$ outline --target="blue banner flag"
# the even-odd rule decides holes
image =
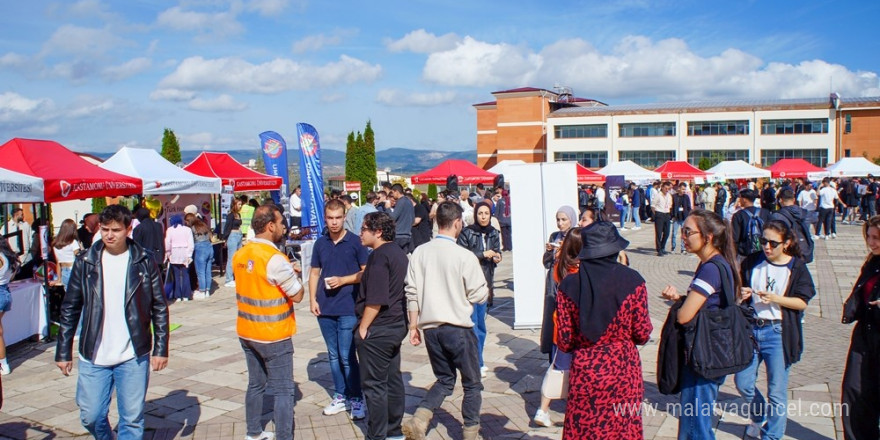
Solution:
[[[274,176],[281,177],[283,182],[281,192],[285,195],[289,194],[288,189],[288,172],[287,149],[286,143],[279,133],[271,131],[267,131],[259,134],[266,172],[266,174]],[[271,191],[272,198],[277,204],[280,200],[279,191]]]
[[[302,227],[312,227],[312,237],[316,237],[324,230],[324,194],[322,168],[320,158],[320,147],[318,133],[314,127],[305,123],[297,123],[297,131],[299,142],[300,164],[300,173],[302,192],[301,198],[302,202]]]

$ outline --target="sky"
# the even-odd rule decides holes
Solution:
[[[173,129],[183,150],[259,149],[258,133],[276,130],[294,147],[297,121],[310,123],[319,131],[322,148],[344,149],[347,135],[372,122],[378,150],[395,147],[452,151],[476,150],[476,115],[473,104],[494,100],[492,92],[521,87],[570,87],[576,96],[614,104],[738,98],[787,98],[824,97],[834,90],[844,97],[880,96],[880,26],[880,2],[663,0],[569,1],[464,1],[154,0],[48,2],[35,0],[5,2],[0,17],[0,143],[15,137],[55,140],[76,151],[112,152],[123,146],[160,149],[163,128]]]

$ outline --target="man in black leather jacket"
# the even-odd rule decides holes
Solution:
[[[82,317],[79,350],[80,359],[76,398],[84,427],[98,440],[112,440],[114,436],[108,418],[110,395],[115,387],[119,413],[118,438],[142,438],[144,429],[144,406],[150,368],[154,371],[162,370],[168,364],[169,316],[157,264],[143,248],[127,237],[131,231],[131,212],[123,206],[113,205],[104,209],[99,218],[102,239],[76,258],[62,306],[55,364],[68,376],[73,366],[73,340],[77,325]]]

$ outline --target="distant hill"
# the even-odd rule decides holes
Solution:
[[[389,167],[393,172],[404,174],[415,174],[429,169],[447,159],[464,159],[474,162],[477,154],[473,151],[457,151],[453,152],[430,150],[419,150],[404,148],[390,148],[383,150],[377,151],[377,168],[381,170]],[[325,178],[329,175],[341,174],[344,170],[345,158],[345,152],[326,148],[321,150],[322,165],[325,169]],[[240,150],[225,150],[238,161],[244,163],[251,159],[256,159],[259,151],[254,149]],[[194,159],[203,151],[199,150],[181,150],[181,162],[188,163]],[[297,154],[288,154],[289,167],[298,167],[299,159]],[[100,153],[86,152],[105,160],[114,153]],[[288,151],[295,153],[296,150]]]

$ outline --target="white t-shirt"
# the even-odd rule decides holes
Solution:
[[[289,200],[290,210],[289,208],[289,213],[291,217],[301,217],[302,215],[301,208],[302,204],[300,195],[298,197],[295,193],[290,195]]]
[[[830,209],[834,208],[834,201],[838,196],[837,191],[829,186],[827,186],[820,189],[818,194],[819,202],[819,207],[825,209]]]
[[[800,193],[798,197],[798,202],[801,208],[809,212],[817,210],[817,205],[818,197],[814,189],[810,188],[809,190],[805,190]]]
[[[2,267],[0,267],[0,285],[8,285],[10,282],[12,277],[11,266],[7,258],[0,252],[0,260],[2,260]]]
[[[752,269],[751,280],[751,287],[754,292],[761,291],[768,292],[782,296],[784,295],[788,285],[791,272],[791,260],[788,264],[780,265],[773,264],[766,259]],[[753,293],[753,297],[752,304],[755,310],[756,318],[777,320],[782,319],[782,315],[780,305],[772,303],[766,304],[761,301],[757,293]]]
[[[104,304],[103,311],[103,325],[96,341],[93,364],[107,366],[117,365],[134,358],[135,354],[132,346],[131,337],[126,321],[125,306],[126,287],[130,254],[130,250],[117,255],[113,255],[104,250],[102,255],[103,289]]]
[[[53,247],[52,249],[55,255],[55,257],[58,263],[73,263],[75,256],[75,251],[81,249],[81,247],[78,240],[73,240],[72,242],[60,249]]]

